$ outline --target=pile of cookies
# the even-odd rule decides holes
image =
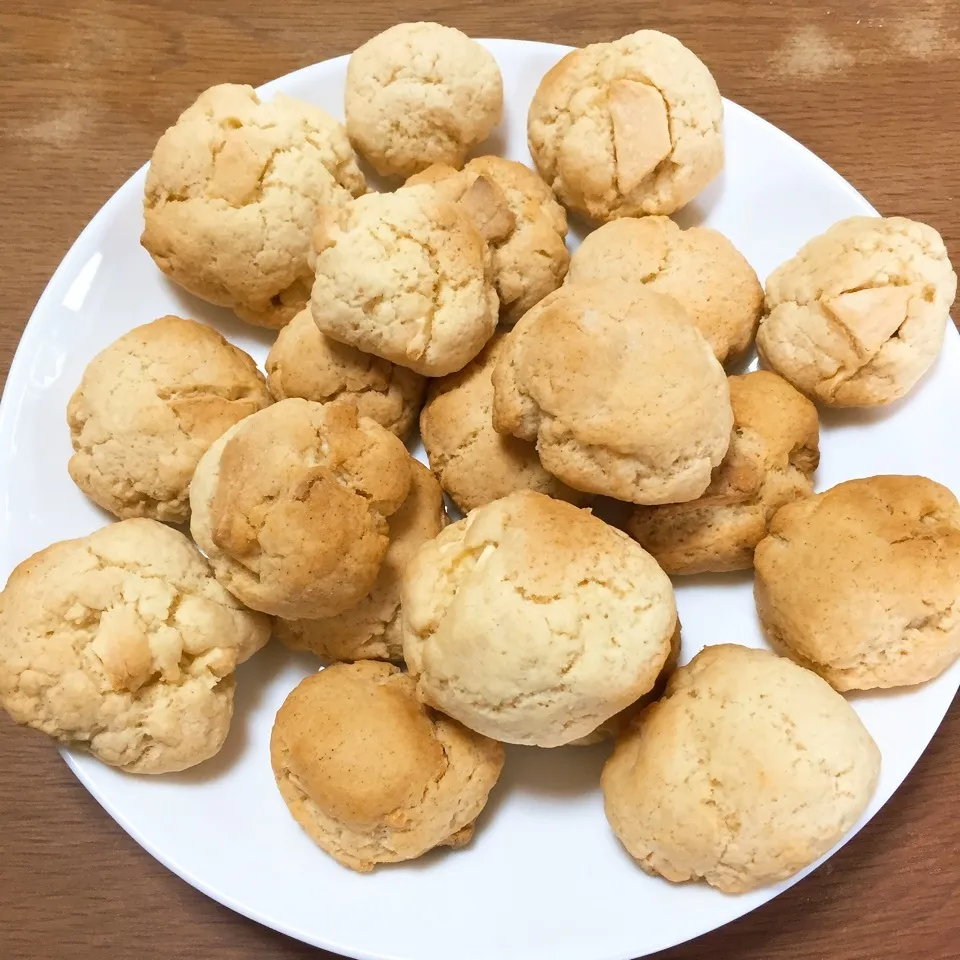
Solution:
[[[543,78],[528,112],[529,147],[536,169],[475,151],[501,120],[504,93],[497,63],[483,46],[451,28],[423,22],[394,26],[353,53],[346,76],[345,127],[316,107],[281,95],[264,103],[249,86],[221,85],[204,92],[157,143],[145,185],[143,247],[173,283],[278,334],[261,373],[252,359],[205,324],[168,315],[128,332],[91,361],[66,410],[74,451],[67,468],[79,489],[120,521],[24,560],[0,594],[0,700],[12,717],[134,774],[179,771],[215,755],[226,738],[233,708],[233,669],[274,637],[327,665],[293,689],[275,718],[269,761],[285,804],[313,841],[343,864],[360,871],[466,843],[504,764],[504,742],[552,749],[616,738],[601,780],[610,826],[644,871],[738,892],[788,877],[828,851],[862,816],[878,778],[880,752],[841,692],[921,683],[939,674],[960,655],[960,506],[951,492],[924,477],[869,477],[817,494],[818,406],[886,405],[909,393],[938,355],[957,281],[938,233],[906,218],[849,218],[812,240],[762,285],[730,240],[706,226],[682,230],[670,218],[723,168],[722,100],[708,68],[676,39],[650,30],[570,52]],[[680,625],[670,576],[753,569],[758,616],[774,651],[711,644],[680,668]],[[566,242],[568,211],[599,224],[571,257]],[[755,342],[765,369],[729,377],[723,364],[742,360]],[[357,154],[396,187],[369,193]],[[623,529],[601,520],[611,499],[627,505]],[[418,422],[430,469],[407,452]],[[449,523],[443,494],[466,516]]]

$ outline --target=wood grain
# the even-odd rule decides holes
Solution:
[[[399,19],[437,19],[480,36],[507,36],[575,44],[612,38],[646,25],[678,35],[710,64],[724,93],[797,137],[850,180],[883,212],[911,215],[937,226],[953,250],[960,250],[960,222],[954,213],[960,181],[955,104],[960,100],[960,4],[884,0],[796,3],[701,0],[639,5],[607,0],[511,0],[506,5],[402,0],[327,4],[306,0],[269,4],[245,0],[44,0],[4,0],[0,7],[0,217],[6,233],[0,248],[0,384],[30,312],[56,265],[89,218],[148,156],[159,134],[203,87],[225,79],[259,83],[320,59],[340,54]],[[67,960],[107,957],[117,960],[252,960],[318,957],[319,953],[234,915],[180,881],[138,848],[88,796],[43,737],[17,729],[4,717],[0,721],[0,957],[12,960]],[[903,787],[870,826],[817,873],[756,913],[712,935],[660,955],[662,960],[696,960],[705,956],[743,960],[954,960],[960,953],[960,915],[955,902],[960,878],[960,817],[955,816],[954,790],[960,792],[960,718],[954,710]]]

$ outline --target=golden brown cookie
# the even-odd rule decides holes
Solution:
[[[345,102],[347,132],[357,148],[381,175],[407,177],[435,163],[461,166],[469,150],[485,139],[500,121],[503,105],[502,79],[494,56],[477,42],[456,29],[429,22],[399,23],[362,44],[350,57],[346,75]]]
[[[370,194],[340,208],[328,207],[321,213],[315,233],[316,275],[310,307],[318,328],[332,338],[428,376],[440,376],[462,368],[479,352],[497,327],[498,299],[492,284],[492,270],[488,246],[465,211],[427,185],[402,189],[392,194]]]
[[[145,227],[141,241],[160,269],[179,285],[204,300],[230,308],[243,319],[260,326],[280,328],[308,302],[312,275],[308,260],[311,232],[319,205],[340,204],[365,192],[365,184],[342,125],[316,106],[278,94],[271,102],[261,102],[251,86],[224,83],[206,90],[162,136],[154,151],[147,175],[144,199]]]
[[[535,442],[543,468],[573,488],[630,502],[653,504],[694,500],[705,491],[729,444],[733,421],[726,376],[705,340],[673,298],[654,292],[639,284],[564,285],[527,313],[509,335],[492,374],[494,393],[493,422],[497,431]]]
[[[502,746],[427,708],[417,700],[415,681],[391,664],[363,661],[352,664],[335,664],[303,680],[287,698],[277,714],[271,738],[271,762],[279,790],[293,817],[319,847],[346,867],[365,873],[377,865],[413,859],[438,846],[461,847],[470,840],[475,822],[500,774],[504,758]]]
[[[90,361],[66,411],[74,452],[67,466],[73,481],[95,502],[121,519],[140,516],[176,523],[185,522],[189,516],[188,486],[199,459],[206,449],[234,423],[268,405],[272,401],[254,361],[207,325],[167,315],[126,333]]]
[[[404,656],[422,699],[478,732],[506,742],[552,747],[569,743],[588,734],[651,689],[668,658],[677,620],[671,582],[648,554],[622,533],[584,510],[533,492],[520,492],[477,509],[420,549],[405,569],[402,591]]]
[[[318,330],[309,309],[304,309],[281,330],[266,359],[267,382],[270,392],[276,400],[296,397],[321,403],[343,401],[354,403],[360,415],[374,420],[402,439],[406,439],[417,420],[426,388],[426,380],[414,372],[330,339]]]
[[[413,553],[442,530],[446,522],[441,488],[430,471],[416,460],[410,460],[411,488],[402,506],[388,518],[389,545],[376,581],[370,593],[355,606],[336,616],[312,620],[292,620],[276,619],[274,629],[277,638],[293,649],[309,651],[326,660],[347,661],[370,659],[402,660],[402,636],[400,620],[400,581],[402,573]]]
[[[767,651],[732,645],[710,646],[673,675],[664,697],[620,738],[601,776],[606,812],[614,832],[645,872],[678,882],[702,879],[725,893],[741,893],[791,877],[829,851],[858,822],[873,794],[880,767],[880,752],[852,707],[816,675]]]
[[[421,437],[433,471],[444,489],[460,509],[465,512],[520,490],[530,490],[579,504],[589,499],[589,495],[566,486],[544,469],[532,443],[499,433],[493,428],[492,413],[494,395],[491,374],[504,343],[504,336],[500,334],[494,337],[479,355],[461,371],[432,382],[420,420]]]
[[[103,528],[85,537],[56,543],[25,560],[13,571],[0,598],[0,702],[15,721],[36,728],[68,745],[85,747],[101,761],[133,773],[157,774],[181,771],[215,755],[225,741],[233,711],[233,670],[266,643],[270,634],[269,619],[245,609],[217,583],[203,558],[184,535],[152,519],[129,519]]]
[[[374,421],[357,417],[356,408],[348,404],[323,404],[288,398],[238,423],[213,444],[199,463],[191,487],[191,534],[209,559],[219,582],[251,608],[289,619],[335,616],[360,602],[373,588],[389,544],[388,518],[399,509],[410,489],[410,457],[401,441]]]
[[[529,148],[538,170],[566,206],[602,222],[618,217],[672,213],[690,201],[718,175],[723,166],[722,101],[715,82],[706,66],[676,39],[658,31],[642,30],[613,42],[593,44],[565,55],[543,78],[530,105],[527,128]]]
[[[531,307],[561,284],[571,261],[565,243],[567,228],[566,213],[542,179],[525,165],[495,156],[484,156],[469,161],[461,172],[450,166],[435,165],[409,179],[407,185],[431,184],[440,189],[445,197],[462,204],[491,247],[494,282],[500,302],[501,322],[512,325]]]
[[[761,624],[768,638],[841,691],[913,685],[932,679],[949,667],[960,654],[960,505],[951,491],[927,478],[907,476],[879,476],[842,483],[814,497],[783,506],[772,519],[768,536],[755,549],[755,595]]]
[[[905,218],[854,217],[841,221],[808,243],[768,278],[766,286],[766,315],[757,334],[757,348],[764,363],[819,403],[837,406],[869,406],[889,403],[907,394],[935,360],[942,343],[949,310],[955,298],[957,281],[941,237],[932,227]]]
[[[815,406],[780,377],[765,370],[728,378],[734,418],[734,435],[724,461],[714,473],[709,487],[701,497],[688,503],[635,507],[625,527],[670,575],[750,569],[755,548],[766,534],[770,519],[780,506],[813,493],[812,476],[819,462],[818,419]]]
[[[669,217],[652,216],[640,218],[623,218],[607,223],[586,236],[571,260],[566,283],[644,283],[657,292],[673,296],[686,310],[721,362],[743,353],[751,345],[763,310],[764,293],[754,270],[729,240],[717,231],[706,227],[693,227],[683,231]]]

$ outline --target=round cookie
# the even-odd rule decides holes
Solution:
[[[765,370],[728,378],[734,418],[734,434],[727,454],[701,498],[681,504],[636,507],[626,522],[626,529],[670,575],[751,569],[755,546],[766,536],[770,519],[780,506],[813,494],[813,474],[819,462],[819,428],[816,407],[780,377]]]
[[[420,433],[431,467],[441,485],[458,507],[465,512],[519,490],[529,490],[578,504],[585,502],[590,496],[566,486],[544,469],[532,443],[498,433],[491,422],[494,396],[491,374],[506,339],[498,333],[479,355],[461,371],[433,382],[420,417]]]
[[[914,685],[937,677],[960,656],[960,505],[951,491],[924,477],[880,476],[844,482],[819,495],[787,505],[773,516],[768,536],[755,549],[755,596],[760,620],[767,638],[841,691]]]
[[[471,839],[473,826],[501,772],[504,759],[503,747],[426,708],[417,700],[415,681],[391,664],[363,661],[352,664],[335,664],[303,680],[288,696],[277,714],[271,737],[271,761],[278,788],[293,817],[317,845],[346,867],[366,873],[379,864],[411,860],[438,846],[461,847]]]
[[[507,742],[548,747],[564,745],[583,737],[651,690],[669,655],[678,617],[670,581],[651,557],[620,531],[573,505],[531,492],[519,492],[477,509],[423,547],[407,565],[402,586],[403,647],[409,672],[417,678],[419,698],[480,733]]]
[[[818,402],[834,406],[870,406],[889,403],[907,394],[932,364],[941,347],[950,307],[955,298],[957,281],[941,237],[932,227],[904,218],[853,217],[839,222],[806,244],[796,256],[776,269],[766,283],[766,311],[757,335],[757,348],[764,363]]]
[[[261,102],[251,86],[224,83],[206,90],[162,136],[154,151],[146,178],[142,243],[162,271],[183,288],[209,302],[231,308],[242,320],[276,329],[290,320],[308,302],[312,273],[308,260],[311,232],[319,205],[341,204],[367,189],[343,127],[318,107],[278,94],[272,102]]]
[[[199,459],[209,446],[233,424],[267,405],[272,401],[254,361],[207,325],[168,315],[126,333],[90,361],[66,411],[74,452],[68,464],[69,475],[89,498],[119,518],[144,517],[181,524],[189,518],[188,487]]]
[[[246,610],[216,582],[202,557],[184,535],[152,519],[129,519],[103,528],[85,537],[56,543],[25,560],[13,571],[0,597],[0,702],[15,721],[36,728],[64,743],[86,748],[101,761],[133,773],[157,774],[181,771],[217,754],[227,735],[233,710],[233,670],[266,643],[270,634],[269,619]]]
[[[497,431],[535,442],[543,467],[571,487],[629,502],[654,504],[694,500],[708,488],[712,470],[721,463],[729,445],[733,422],[727,378],[705,340],[676,301],[638,284],[563,286],[527,313],[509,335],[492,374],[494,389],[493,423]]]
[[[428,376],[440,376],[460,369],[476,355],[494,332],[498,317],[498,299],[492,284],[492,270],[488,246],[465,212],[427,185],[385,194],[369,194],[340,208],[330,207],[321,212],[314,235],[317,254],[311,309],[317,327],[331,338]]]
[[[708,68],[675,38],[656,31],[642,30],[613,42],[593,44],[567,54],[542,78],[528,112],[528,144],[537,169],[565,206],[603,222],[617,217],[672,213],[689,202],[717,176],[723,167],[722,99]]]
[[[559,286],[567,272],[571,257],[565,243],[567,228],[566,213],[542,179],[525,165],[495,156],[486,156],[470,160],[462,171],[437,164],[407,180],[408,185],[430,183],[444,191],[444,195],[465,207],[491,246],[494,282],[499,299],[501,322],[512,325],[531,307]]]
[[[437,162],[461,167],[469,150],[484,140],[501,120],[503,105],[502,78],[495,59],[483,46],[457,30],[433,22],[399,23],[369,40],[352,53],[347,68],[345,95],[346,128],[352,143],[382,176],[407,177]]]
[[[249,607],[290,619],[332,617],[359,603],[373,588],[389,544],[388,518],[399,509],[410,489],[410,457],[400,440],[371,419],[359,418],[352,404],[323,404],[288,398],[236,424],[211,446],[199,463],[191,487],[191,534],[209,559],[219,581]]]
[[[407,438],[419,414],[426,388],[426,380],[414,372],[330,339],[319,331],[309,309],[304,309],[281,330],[266,359],[267,385],[274,399],[300,398],[317,402],[347,401],[355,404],[360,416],[368,417],[403,439]]]
[[[274,626],[275,637],[293,649],[309,651],[326,660],[351,661],[370,659],[402,660],[402,635],[400,621],[400,581],[402,573],[413,553],[442,530],[446,522],[442,491],[437,481],[428,469],[416,460],[410,460],[411,488],[402,506],[388,518],[389,544],[376,581],[370,593],[356,605],[337,616],[312,620],[285,620],[277,617]]]
[[[726,893],[741,893],[791,877],[831,849],[858,821],[873,794],[880,768],[880,752],[852,707],[816,675],[770,652],[733,645],[710,646],[674,674],[662,699],[619,739],[601,777],[606,813],[614,832],[645,872],[676,882],[703,880]]]
[[[605,224],[587,236],[571,259],[566,283],[644,283],[657,292],[673,296],[688,313],[721,362],[746,351],[752,342],[763,310],[764,293],[754,270],[729,240],[717,231],[706,227],[694,227],[683,230],[667,217],[652,216],[641,218],[622,218]]]

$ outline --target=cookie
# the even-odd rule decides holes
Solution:
[[[233,424],[272,402],[263,379],[252,359],[207,325],[168,315],[136,328],[121,337],[91,360],[68,405],[67,417],[74,453],[67,466],[72,479],[89,498],[119,518],[144,517],[181,524],[189,518],[189,485],[198,461],[207,448]]]
[[[492,374],[494,389],[493,423],[497,431],[535,442],[543,468],[573,488],[630,502],[654,504],[694,500],[708,488],[712,470],[721,463],[730,441],[733,419],[726,376],[705,340],[676,301],[638,284],[564,285],[527,313],[509,335]]]
[[[502,79],[495,58],[481,45],[457,30],[433,22],[399,23],[369,40],[352,53],[347,68],[345,95],[346,128],[352,143],[382,176],[407,177],[437,162],[461,167],[469,150],[484,140],[501,120],[503,105]]]
[[[304,309],[281,330],[266,359],[267,385],[274,399],[300,398],[321,403],[343,401],[355,404],[360,416],[369,417],[404,440],[408,437],[420,411],[426,387],[425,379],[409,370],[330,339],[318,330],[309,309]]]
[[[673,296],[686,310],[721,362],[743,353],[751,345],[763,310],[764,294],[756,273],[730,241],[719,232],[707,227],[694,227],[683,230],[667,217],[652,216],[641,218],[622,218],[603,225],[585,238],[571,260],[566,283],[644,283],[657,292]]]
[[[303,680],[287,697],[277,715],[271,738],[271,761],[278,788],[291,814],[315,843],[341,864],[359,872],[369,872],[378,864],[411,860],[438,846],[462,847],[471,838],[473,826],[501,772],[504,759],[503,747],[426,708],[417,700],[415,681],[391,664],[363,661],[352,664],[335,664]]]
[[[528,115],[528,144],[537,169],[566,207],[603,222],[617,217],[672,213],[688,203],[718,175],[723,166],[722,101],[714,79],[705,65],[675,38],[656,31],[642,30],[613,42],[593,44],[567,54],[545,75],[534,96]]]
[[[289,619],[309,619],[334,616],[359,603],[374,586],[389,545],[388,517],[399,509],[410,489],[410,457],[400,440],[371,419],[357,417],[356,408],[348,404],[323,404],[288,398],[236,424],[211,446],[199,463],[190,488],[192,536],[211,562],[218,581],[251,608]]]
[[[626,529],[670,575],[751,569],[755,546],[766,536],[770,519],[780,506],[813,494],[813,474],[819,462],[819,428],[816,407],[783,379],[765,370],[728,378],[734,418],[734,434],[727,454],[702,497],[688,503],[636,507],[626,522]]]
[[[463,368],[482,348],[497,327],[498,307],[488,246],[465,212],[457,205],[441,197],[428,185],[385,194],[370,194],[340,208],[330,207],[321,212],[315,232],[316,274],[311,303],[312,315],[319,329],[333,339],[428,376],[440,376]]]
[[[525,165],[495,156],[485,156],[469,161],[462,171],[444,165],[435,165],[409,179],[408,186],[429,183],[444,191],[444,195],[465,207],[491,246],[494,283],[500,302],[501,323],[512,325],[531,307],[559,286],[567,272],[571,257],[565,243],[567,228],[566,213],[542,179]]]
[[[531,492],[519,492],[477,509],[420,549],[407,566],[402,583],[403,654],[421,699],[481,734],[506,742],[553,748],[582,738],[652,689],[668,657],[678,617],[670,581],[648,554],[621,532],[576,506]]]
[[[645,872],[676,882],[703,880],[726,893],[741,893],[788,878],[826,854],[860,819],[876,787],[881,753],[851,706],[816,675],[770,652],[733,645],[710,646],[672,676],[665,698],[648,709],[641,720],[620,738],[604,768],[601,781],[608,820],[619,839]]]
[[[477,357],[461,371],[432,382],[426,403],[420,415],[420,433],[432,470],[443,488],[461,510],[466,512],[517,491],[528,490],[580,504],[589,499],[588,495],[567,487],[544,469],[532,443],[498,433],[491,422],[494,394],[491,373],[504,346],[504,336],[498,333]]]
[[[85,537],[56,543],[25,560],[13,571],[0,598],[0,703],[16,722],[33,727],[70,746],[86,748],[101,761],[133,773],[156,774],[181,771],[217,754],[226,738],[233,711],[234,690],[233,669],[267,643],[270,633],[269,619],[246,610],[216,582],[202,557],[184,535],[154,520],[134,518],[107,526]]]
[[[949,310],[956,293],[956,277],[939,234],[927,225],[903,218],[854,217],[839,222],[806,244],[796,256],[779,267],[766,281],[766,311],[757,335],[757,348],[764,363],[814,400],[832,406],[871,406],[889,403],[907,394],[932,364],[942,344]]]
[[[410,490],[401,507],[388,518],[389,544],[376,581],[370,593],[355,606],[334,617],[311,620],[275,620],[274,635],[292,649],[309,651],[328,661],[352,661],[370,659],[402,660],[402,636],[400,622],[400,578],[412,554],[441,531],[446,522],[442,492],[437,481],[428,469],[417,461],[410,460],[411,482]]]
[[[755,549],[755,595],[761,624],[769,640],[841,691],[914,685],[937,677],[960,656],[960,505],[951,491],[924,477],[880,476],[844,482],[815,497],[787,505],[773,516],[768,536]]]
[[[162,136],[154,151],[146,178],[142,243],[164,274],[200,299],[229,308],[247,322],[276,329],[290,320],[308,302],[312,273],[308,260],[311,232],[319,205],[340,204],[365,192],[365,184],[343,127],[318,107],[279,94],[270,102],[263,102],[249,85],[223,84],[207,89]]]

